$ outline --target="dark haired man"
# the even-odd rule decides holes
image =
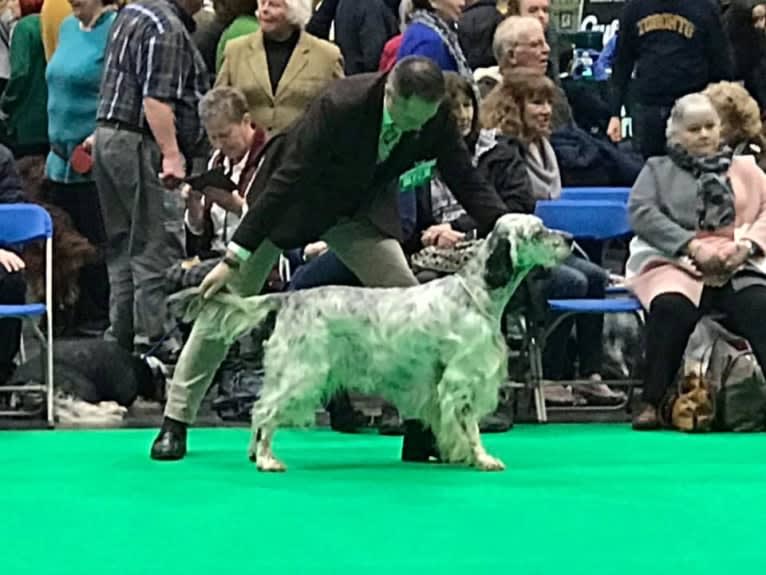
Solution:
[[[414,57],[402,59],[389,74],[362,74],[337,81],[313,103],[304,116],[291,129],[269,141],[263,161],[248,196],[249,209],[229,244],[225,258],[204,279],[201,287],[206,298],[227,286],[243,296],[258,294],[282,249],[299,247],[321,238],[366,286],[401,287],[417,285],[398,241],[401,233],[396,192],[386,185],[419,162],[435,159],[443,179],[485,233],[507,209],[497,193],[479,177],[448,108],[444,106],[445,84],[441,70],[429,59]],[[162,430],[152,446],[153,459],[172,460],[183,458],[186,451],[186,428],[193,420],[216,371],[228,351],[226,343],[198,319],[179,359],[169,391]]]

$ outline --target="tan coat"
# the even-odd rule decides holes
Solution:
[[[305,32],[301,32],[298,42],[279,83],[276,95],[272,91],[262,31],[261,30],[229,42],[225,50],[224,61],[216,81],[216,86],[230,86],[238,88],[245,94],[253,121],[271,136],[283,131],[304,113],[309,105],[325,88],[332,80],[343,77],[343,60],[339,49],[333,44],[315,37]]]

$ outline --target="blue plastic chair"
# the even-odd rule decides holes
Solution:
[[[27,392],[43,392],[46,397],[47,420],[50,427],[54,425],[53,401],[54,393],[53,371],[52,274],[52,248],[53,226],[49,213],[39,206],[32,204],[0,204],[0,247],[17,247],[35,241],[45,240],[45,304],[35,303],[23,305],[0,305],[0,318],[16,318],[29,321],[35,335],[39,339],[45,353],[41,354],[45,385],[7,386],[0,386],[0,393]],[[39,318],[46,315],[46,324],[47,334],[43,334],[38,325]],[[0,411],[0,415],[32,415],[26,412],[17,410],[15,411]]]
[[[563,188],[560,199],[565,200],[594,201],[615,201],[623,203],[627,203],[631,192],[631,188],[613,187],[605,187],[601,188]]]
[[[608,200],[577,200],[563,199],[552,201],[541,201],[537,203],[536,213],[547,227],[565,232],[577,239],[587,239],[608,240],[631,235],[626,201]],[[542,352],[547,338],[560,323],[573,314],[593,314],[632,313],[641,321],[642,306],[636,298],[628,295],[621,297],[610,297],[627,294],[625,288],[620,287],[608,291],[606,299],[560,299],[548,301],[549,307],[560,314],[553,323],[541,332],[530,338],[529,348],[532,378],[535,395],[537,415],[540,422],[547,422],[547,409],[545,402],[543,386]],[[629,381],[628,403],[629,403],[635,381]],[[582,384],[590,382],[579,380],[565,383]],[[620,409],[627,406],[624,404],[616,407]]]

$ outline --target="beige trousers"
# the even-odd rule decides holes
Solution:
[[[396,240],[382,236],[368,220],[349,220],[330,229],[321,238],[349,269],[368,287],[407,287],[417,285],[417,281],[410,269],[400,245]],[[164,416],[190,424],[194,422],[200,405],[214,377],[228,350],[226,343],[217,336],[209,323],[196,321],[180,356],[168,392]],[[280,254],[280,249],[267,239],[261,245],[241,267],[232,288],[237,293],[243,296],[251,296],[260,292]]]

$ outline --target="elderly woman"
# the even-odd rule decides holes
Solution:
[[[732,82],[719,82],[708,86],[703,92],[711,101],[721,121],[721,141],[733,150],[734,155],[753,155],[758,163],[763,169],[766,164],[766,140],[763,135],[763,128],[758,104],[742,85]]]
[[[397,54],[397,61],[409,56],[421,56],[430,58],[436,62],[442,70],[456,72],[473,83],[473,74],[459,42],[457,31],[457,25],[465,5],[465,0],[412,0],[412,12],[410,22],[404,32],[401,45]]]
[[[301,116],[313,99],[333,80],[343,75],[343,63],[341,53],[335,45],[310,35],[302,30],[312,13],[310,0],[260,0],[258,9],[259,31],[231,41],[227,44],[224,54],[224,61],[217,79],[216,86],[230,86],[240,89],[246,96],[251,117],[255,124],[263,127],[270,137],[281,132]]]
[[[557,160],[549,140],[555,85],[549,78],[532,69],[518,68],[505,75],[502,82],[486,99],[482,114],[482,122],[485,128],[496,128],[501,133],[514,138],[521,144],[520,148],[531,183],[534,200],[557,199],[561,193],[561,178]],[[614,404],[622,402],[625,396],[601,383],[603,317],[599,315],[581,315],[575,319],[580,377],[591,379],[593,383],[587,386],[579,386],[577,391],[593,404]],[[609,275],[604,269],[580,257],[570,256],[566,262],[552,271],[546,292],[547,298],[604,298]],[[546,379],[563,380],[565,366],[561,358],[565,356],[567,341],[572,329],[572,321],[564,321],[551,335],[545,349],[544,368]],[[569,402],[569,397],[556,388],[551,395],[562,403]]]
[[[230,190],[206,185],[192,185],[185,189],[186,205],[185,221],[187,254],[195,259],[174,265],[168,273],[173,290],[196,286],[225,251],[225,247],[238,225],[247,208],[245,198],[255,178],[259,162],[259,155],[266,141],[265,131],[252,123],[245,97],[240,90],[228,87],[221,87],[210,90],[199,103],[199,115],[214,151],[208,165],[208,170],[218,172],[231,182]]]
[[[699,319],[710,311],[726,315],[727,327],[748,339],[761,366],[766,367],[766,278],[763,265],[763,250],[766,245],[766,177],[750,156],[733,156],[730,148],[722,146],[720,121],[710,98],[701,94],[691,94],[678,100],[672,110],[667,127],[668,155],[649,159],[633,188],[629,204],[631,223],[636,235],[632,242],[627,266],[629,284],[648,312],[646,327],[647,356],[642,407],[633,420],[634,429],[645,430],[658,428],[657,407],[676,377],[688,339]]]

